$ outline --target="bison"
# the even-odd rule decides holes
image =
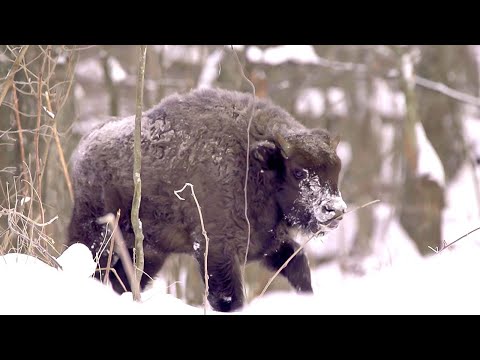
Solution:
[[[142,165],[142,196],[140,212],[144,236],[145,272],[154,277],[170,253],[191,253],[198,262],[203,280],[205,243],[197,208],[191,196],[183,196],[188,200],[180,201],[173,192],[191,182],[203,213],[204,224],[209,238],[208,274],[209,291],[208,300],[214,310],[221,311],[234,311],[243,305],[241,270],[247,247],[247,226],[244,203],[244,188],[248,150],[249,164],[247,195],[251,237],[247,261],[259,260],[269,269],[277,271],[299,246],[293,239],[292,231],[310,234],[335,228],[346,208],[338,187],[341,162],[336,153],[337,140],[332,138],[326,130],[306,128],[284,110],[269,101],[239,92],[216,89],[199,89],[182,95],[174,94],[162,100],[158,105],[143,113],[141,135]],[[104,123],[84,137],[79,144],[73,157],[74,207],[69,229],[69,243],[81,242],[88,246],[94,255],[99,255],[101,268],[105,266],[108,251],[100,251],[105,239],[105,227],[96,220],[107,213],[120,211],[119,225],[131,254],[134,247],[134,236],[130,220],[133,191],[133,142],[134,116]],[[306,255],[301,252],[280,272],[298,292],[312,293],[310,269]],[[128,287],[128,281],[120,260],[113,266]],[[120,294],[124,289],[112,275],[112,286]],[[247,130],[253,109],[248,149]],[[141,285],[145,287],[149,278],[143,275]]]

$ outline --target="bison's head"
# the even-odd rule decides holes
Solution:
[[[338,186],[339,173],[341,168],[341,162],[336,153],[338,139],[332,139],[325,130],[313,130],[307,132],[290,134],[285,136],[277,135],[273,141],[263,141],[256,144],[253,150],[254,157],[261,162],[263,170],[271,173],[275,191],[274,195],[284,218],[288,225],[309,233],[324,232],[337,227],[342,215],[346,209],[346,205],[341,196]]]

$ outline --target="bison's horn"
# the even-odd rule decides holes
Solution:
[[[291,154],[292,148],[292,147],[288,142],[281,134],[277,134],[276,137],[277,143],[279,144],[281,151],[282,154],[287,160]]]
[[[337,147],[340,141],[340,136],[336,135],[338,136],[336,136],[331,140],[331,144],[332,148],[336,150]]]

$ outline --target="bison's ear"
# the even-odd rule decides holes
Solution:
[[[270,141],[265,140],[256,142],[251,145],[251,150],[250,150],[252,157],[260,163],[263,170],[267,170],[270,169],[274,159],[274,156],[278,153],[278,149],[274,143]]]

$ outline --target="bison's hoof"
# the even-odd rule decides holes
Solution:
[[[232,297],[230,296],[223,296],[217,297],[211,296],[213,297],[209,297],[209,301],[212,307],[215,311],[225,312],[229,312],[234,311],[242,307],[242,301],[237,299],[232,299]]]

